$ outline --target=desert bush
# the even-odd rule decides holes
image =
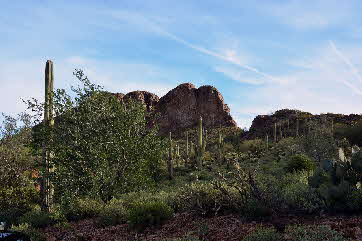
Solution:
[[[31,118],[28,114],[22,113],[15,117],[13,117],[4,115],[4,121],[0,125],[0,206],[0,210],[5,210],[13,208],[18,209],[28,209],[39,201],[39,193],[34,186],[35,183],[31,176],[36,164],[36,159],[32,154],[31,148],[28,147],[32,140],[31,133]]]
[[[349,193],[346,199],[346,206],[348,210],[349,211],[354,213],[357,212],[361,212],[362,210],[362,189],[360,188],[356,189],[355,189]]]
[[[250,218],[252,219],[257,218],[268,217],[272,215],[272,211],[270,207],[266,206],[263,201],[259,200],[254,197],[253,197],[249,199],[248,199],[244,206],[241,207],[238,211],[238,212],[241,216],[249,219]]]
[[[312,225],[314,226],[307,226],[295,225],[293,226],[288,226],[285,232],[289,239],[287,240],[298,241],[312,240],[315,241],[342,241],[347,240],[341,234],[336,231],[332,230],[331,227],[326,225],[318,226]]]
[[[179,189],[175,196],[176,205],[176,209],[180,211],[189,211],[194,212],[198,214],[207,216],[212,214],[216,214],[220,212],[238,210],[241,205],[242,205],[242,201],[237,190],[233,189],[221,182],[215,183],[193,183],[185,186]]]
[[[122,104],[114,94],[103,91],[101,87],[91,83],[81,70],[76,70],[74,74],[81,84],[77,87],[72,88],[73,93],[68,93],[62,89],[55,90],[54,97],[54,108],[55,122],[53,128],[41,124],[42,117],[37,120],[39,124],[33,130],[33,146],[39,151],[45,138],[52,137],[52,141],[48,144],[48,150],[55,154],[52,162],[57,167],[52,178],[55,188],[55,200],[58,201],[63,194],[68,191],[79,197],[86,195],[100,198],[104,201],[109,201],[118,193],[125,193],[154,185],[161,167],[162,157],[165,147],[162,137],[158,136],[155,128],[151,129],[146,127],[146,110],[140,102],[130,100]],[[35,116],[42,116],[42,103],[34,101],[28,101],[29,109],[38,110]]]
[[[163,202],[149,201],[147,202],[136,202],[133,206],[129,211],[128,220],[131,227],[138,230],[142,230],[149,226],[160,225],[165,221],[171,218],[173,214],[172,208]]]
[[[25,181],[20,185],[14,186],[4,186],[0,187],[0,210],[4,210],[12,208],[24,209],[28,209],[38,202],[40,198],[39,193],[36,189],[33,184],[32,184]]]
[[[316,166],[313,160],[312,160],[306,156],[301,154],[299,155],[295,155],[289,158],[288,163],[287,161],[286,171],[289,172],[309,171],[310,171],[314,170]]]
[[[46,239],[46,237],[44,233],[33,227],[31,227],[28,223],[25,223],[17,225],[12,225],[10,229],[12,231],[17,233],[22,234],[21,240],[28,240],[28,238],[33,241],[45,241]]]
[[[176,199],[178,200],[178,209],[182,211],[193,211],[203,215],[209,214],[213,212],[217,212],[220,207],[220,194],[211,184],[201,183],[193,183],[182,187],[176,195],[177,195]]]
[[[312,188],[308,185],[308,178],[310,174],[307,172],[296,173],[287,175],[283,177],[283,181],[285,184],[281,192],[284,201],[288,207],[289,210],[297,211],[301,211],[307,213],[312,213],[317,212],[323,208],[324,208],[324,203],[316,189]]]
[[[251,233],[250,233],[245,237],[244,237],[243,241],[277,241],[281,240],[282,236],[273,228],[263,227],[259,227],[261,228],[258,228]]]
[[[103,207],[98,216],[99,216],[98,220],[98,224],[103,227],[108,226],[114,226],[122,223],[126,223],[127,221],[127,217],[128,213],[122,201],[117,199],[113,199]]]
[[[98,216],[102,209],[104,205],[102,201],[89,198],[78,198],[61,207],[61,209],[65,216],[67,220],[72,221]]]
[[[343,125],[336,125],[335,132],[334,131],[335,136],[339,138],[343,138],[344,137],[348,139],[349,143],[350,143],[353,145],[362,146],[362,121],[360,121],[351,126]]]
[[[318,124],[314,122],[314,126],[311,132],[307,135],[303,137],[299,138],[299,143],[302,147],[304,153],[319,163],[325,160],[330,160],[337,159],[338,154],[338,150],[335,139],[334,140],[333,134],[330,129],[322,126],[318,126]]]
[[[32,209],[25,209],[13,208],[9,208],[7,209],[1,209],[0,212],[0,221],[2,221],[6,223],[6,228],[10,227],[11,225],[15,225],[19,224],[19,219],[22,215],[31,210]]]
[[[19,223],[22,224],[29,224],[31,227],[36,228],[43,228],[48,226],[53,225],[63,220],[64,220],[63,216],[57,212],[51,213],[44,212],[39,209],[41,208],[36,208],[36,209],[29,211],[19,218]]]
[[[246,140],[239,144],[239,151],[242,152],[249,152],[253,154],[261,154],[266,148],[266,144],[260,139],[256,139],[254,140]]]

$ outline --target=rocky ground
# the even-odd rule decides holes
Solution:
[[[283,232],[285,226],[292,224],[319,225],[329,225],[333,229],[344,234],[345,237],[354,240],[362,240],[362,216],[285,216],[272,219],[254,220],[244,220],[235,215],[227,215],[207,218],[203,218],[190,214],[185,213],[177,215],[160,227],[147,228],[143,233],[137,233],[129,228],[127,224],[104,228],[99,228],[93,219],[89,219],[71,223],[70,227],[64,228],[49,227],[44,230],[48,239],[53,241],[58,240],[171,240],[182,237],[191,236],[198,237],[203,240],[241,240],[244,236],[253,231],[256,227],[263,226],[273,226],[281,232]],[[285,235],[286,241],[288,236]]]

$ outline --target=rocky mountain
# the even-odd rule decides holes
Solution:
[[[146,91],[137,91],[131,92],[125,95],[119,93],[115,94],[120,101],[127,101],[127,99],[134,99],[140,101],[145,105],[148,112],[157,117],[149,120],[151,126],[156,123],[159,125],[161,134],[166,134],[170,131],[177,133],[189,128],[196,127],[200,115],[203,119],[203,123],[206,128],[223,126],[224,127],[237,127],[236,123],[231,116],[229,107],[224,102],[223,96],[221,94],[214,86],[203,86],[196,88],[192,83],[184,83],[171,90],[164,96],[160,98],[156,95]]]
[[[362,120],[362,115],[354,114],[347,115],[330,113],[324,114],[314,115],[308,112],[304,112],[299,110],[281,109],[270,115],[259,115],[255,117],[249,130],[246,134],[245,138],[249,139],[260,138],[265,138],[266,134],[271,138],[274,134],[274,130],[275,122],[277,125],[277,136],[283,135],[284,136],[295,136],[298,128],[298,134],[305,134],[308,130],[308,122],[312,121],[331,128],[341,124],[346,125],[352,125],[356,122]]]

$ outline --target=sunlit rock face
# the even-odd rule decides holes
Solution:
[[[203,126],[207,128],[210,127],[220,127],[218,126],[237,127],[236,123],[230,115],[230,109],[224,102],[223,96],[221,94],[215,87],[209,86],[203,86],[196,88],[192,83],[184,83],[171,90],[164,96],[160,98],[156,95],[146,91],[134,91],[125,95],[121,94],[114,94],[122,103],[130,99],[138,100],[144,104],[151,117],[152,118],[147,118],[149,126],[159,125],[161,135],[170,132],[180,132],[188,128],[191,128],[196,126],[200,116],[203,118]]]
[[[230,109],[224,102],[223,96],[221,94],[215,87],[209,86],[201,86],[200,88],[196,88],[192,83],[184,83],[171,90],[164,96],[160,100],[156,106],[155,112],[160,113],[160,117],[156,120],[160,127],[161,133],[166,133],[170,131],[175,132],[181,131],[187,128],[195,127],[196,126],[200,116],[203,118],[203,124],[206,128],[210,127],[229,126],[237,127],[236,123],[230,115]]]

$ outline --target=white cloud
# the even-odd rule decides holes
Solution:
[[[360,58],[362,51],[362,47],[343,47],[344,51],[343,54],[355,68],[355,70],[338,56],[328,43],[325,46],[321,47],[319,53],[307,59],[301,59],[292,60],[291,63],[300,67],[300,69],[286,76],[280,76],[279,79],[289,79],[284,83],[276,83],[261,85],[245,97],[248,103],[236,103],[233,105],[232,114],[234,118],[240,120],[239,125],[249,127],[254,117],[257,115],[267,114],[274,111],[285,108],[292,109],[297,109],[310,112],[314,114],[327,113],[327,112],[347,114],[355,113],[359,114],[362,113],[361,106],[362,97],[358,88],[356,92],[355,86],[360,86],[360,81],[357,77],[355,71],[359,69],[355,66],[362,66],[362,61]]]
[[[344,55],[340,50],[338,50],[334,42],[332,41],[330,41],[330,45],[336,55],[349,67],[355,77],[362,83],[362,77],[355,65],[351,62],[349,58]],[[360,90],[359,92],[361,92]]]
[[[233,68],[229,67],[221,66],[215,66],[214,69],[217,72],[223,73],[225,76],[241,83],[245,83],[255,85],[259,85],[265,83],[265,81],[261,79],[256,79],[258,78],[253,79],[251,78],[245,77],[245,73],[244,75],[243,72],[238,69]]]

